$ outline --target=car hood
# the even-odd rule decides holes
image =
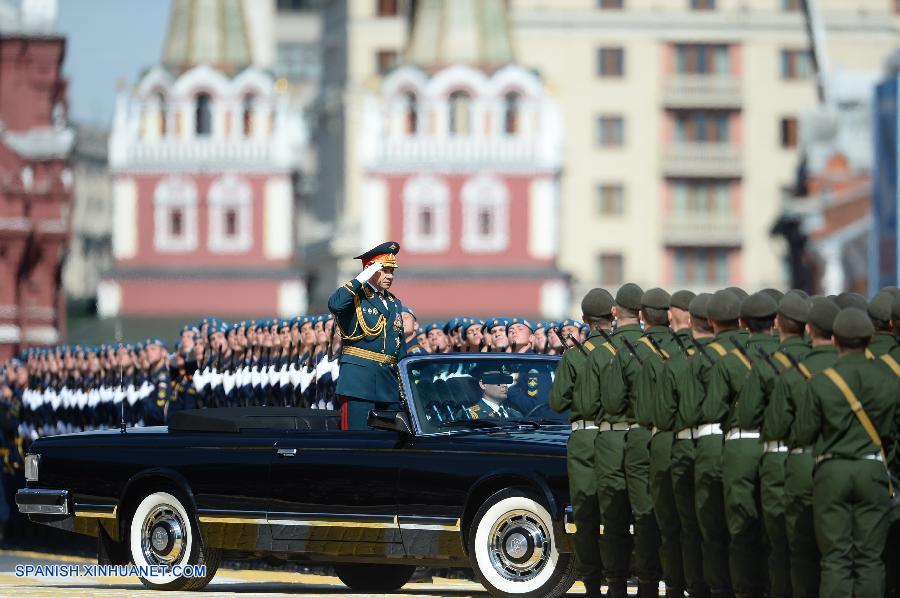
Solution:
[[[475,450],[481,449],[490,452],[517,452],[556,457],[566,457],[566,445],[570,432],[569,426],[545,426],[538,429],[534,429],[523,427],[513,429],[495,430],[480,430],[451,434],[450,439],[453,445],[458,446],[464,445]]]

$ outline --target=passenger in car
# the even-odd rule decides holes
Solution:
[[[506,372],[494,370],[483,370],[476,373],[475,378],[479,380],[479,387],[483,395],[476,404],[468,408],[468,412],[472,419],[489,418],[516,418],[523,417],[521,413],[513,408],[509,408],[504,405],[508,395],[509,385],[513,383],[513,377]]]

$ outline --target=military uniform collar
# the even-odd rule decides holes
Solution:
[[[627,325],[618,326],[615,332],[615,334],[622,332],[630,331],[634,331],[643,332],[639,324],[625,324]]]
[[[811,351],[807,354],[807,358],[814,355],[825,354],[836,354],[836,348],[832,345],[821,345],[817,346],[812,346]]]
[[[644,332],[646,334],[664,334],[668,335],[671,329],[666,326],[658,325],[654,325],[645,329]]]
[[[862,351],[858,353],[851,353],[839,358],[839,363],[860,364],[869,363],[870,361]]]
[[[791,348],[803,346],[808,346],[807,342],[803,337],[797,336],[792,336],[780,343],[780,348]]]
[[[734,338],[739,340],[750,335],[745,331],[740,329],[730,329],[725,331],[724,331],[715,336],[713,340],[719,341],[723,340],[727,340],[730,338]]]
[[[598,337],[603,338],[603,337],[602,333],[598,330],[594,329],[592,329],[589,334],[586,340],[590,340]],[[608,331],[604,331],[608,334],[610,334],[610,332]]]

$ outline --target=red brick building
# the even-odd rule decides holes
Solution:
[[[69,210],[72,198],[72,176],[68,160],[74,144],[74,133],[67,123],[67,85],[61,71],[66,45],[64,38],[52,32],[55,18],[52,7],[35,12],[27,3],[22,10],[6,5],[0,13],[2,32],[0,36],[0,360],[8,358],[22,347],[60,342],[65,325],[64,299],[60,284],[60,268],[70,233]]]

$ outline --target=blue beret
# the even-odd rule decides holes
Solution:
[[[523,318],[514,317],[506,322],[506,330],[508,331],[510,327],[514,324],[522,324],[528,327],[533,332],[534,328],[528,321]]]
[[[403,305],[402,309],[402,313],[408,313],[412,315],[415,319],[416,315],[414,311],[413,311],[411,307]]]
[[[431,322],[425,326],[424,330],[427,334],[428,333],[433,330],[438,329],[442,330],[443,332],[443,328],[444,324],[441,322]]]

